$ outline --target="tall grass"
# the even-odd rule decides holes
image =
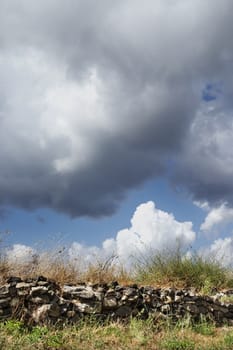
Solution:
[[[33,255],[26,261],[20,261],[17,259],[11,259],[10,261],[3,255],[0,261],[0,281],[3,282],[10,276],[17,276],[23,278],[34,277],[42,275],[47,278],[53,280],[62,285],[66,283],[73,284],[81,282],[102,283],[109,283],[116,280],[120,283],[127,284],[132,282],[128,272],[119,263],[115,263],[116,257],[114,256],[110,256],[106,258],[96,257],[93,256],[93,260],[87,263],[83,262],[83,258],[78,256],[74,262],[68,258],[68,253],[66,248],[61,249],[54,249],[53,251],[43,252],[37,255]]]
[[[165,250],[161,252],[149,252],[140,257],[130,271],[125,268],[114,255],[106,258],[94,256],[92,261],[88,263],[84,262],[82,257],[77,256],[75,260],[69,260],[68,248],[63,247],[33,255],[27,262],[21,262],[16,259],[7,260],[3,250],[0,256],[0,282],[2,282],[12,275],[23,278],[41,275],[54,280],[60,284],[84,282],[101,283],[108,283],[116,280],[122,284],[126,284],[137,283],[143,285],[178,287],[193,287],[206,294],[210,293],[212,289],[227,287],[233,288],[232,271],[226,269],[213,259],[204,257],[194,253],[189,256],[178,246],[173,250]]]
[[[162,252],[152,253],[148,256],[141,259],[135,264],[135,277],[136,281],[142,284],[161,285],[165,285],[181,287],[195,287],[196,289],[208,292],[212,288],[217,288],[226,286],[229,280],[227,269],[221,266],[220,263],[210,258],[206,259],[197,254],[193,254],[190,256],[184,255],[181,249],[177,248],[175,251],[165,250]]]

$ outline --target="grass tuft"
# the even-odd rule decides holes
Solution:
[[[194,254],[190,257],[185,256],[180,249],[173,251],[165,251],[152,254],[139,260],[135,266],[135,278],[138,283],[145,284],[182,287],[193,287],[205,294],[209,294],[212,289],[219,288],[225,286],[228,280],[227,275],[227,270],[214,260],[209,259],[205,259],[197,254]]]

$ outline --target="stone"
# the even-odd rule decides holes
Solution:
[[[166,305],[162,305],[161,308],[161,312],[164,314],[169,314],[171,312],[171,308],[169,304],[164,304]]]
[[[7,283],[11,284],[15,284],[23,281],[22,280],[20,277],[12,277],[14,276],[11,277],[7,279]]]
[[[118,304],[117,299],[114,297],[105,297],[103,301],[103,308],[106,309],[113,309],[117,308]]]
[[[115,315],[118,317],[129,317],[131,315],[132,311],[132,309],[128,306],[124,305],[120,307],[116,310]]]
[[[10,286],[11,288],[10,284],[7,284],[1,287],[0,288],[0,298],[5,298],[10,296]]]
[[[92,315],[99,319],[106,319],[106,318],[123,320],[129,317],[137,317],[145,319],[150,315],[156,320],[158,315],[163,318],[172,317],[174,322],[183,318],[188,312],[193,321],[199,320],[201,314],[210,320],[214,321],[218,324],[225,322],[228,324],[233,324],[233,304],[220,302],[218,296],[219,292],[213,296],[205,296],[199,295],[193,290],[184,289],[178,290],[171,288],[153,288],[148,286],[142,287],[137,287],[137,285],[125,286],[121,286],[116,282],[105,284],[92,284],[80,283],[76,285],[66,285],[62,287],[53,281],[49,280],[42,276],[35,278],[30,278],[23,280],[17,277],[12,277],[8,279],[8,283],[0,286],[0,316],[1,320],[17,317],[27,322],[33,319],[35,323],[60,322],[78,322],[80,318]],[[221,297],[232,294],[225,291],[221,293]]]
[[[10,303],[11,307],[13,307],[14,308],[20,305],[20,298],[18,297],[14,297],[12,298],[11,299]]]
[[[50,304],[50,308],[48,310],[48,316],[55,318],[58,318],[60,315],[60,309],[58,305],[56,304]]]
[[[102,311],[102,306],[100,302],[92,303],[88,304],[86,303],[82,303],[80,302],[74,301],[74,305],[76,305],[79,312],[86,314],[90,314],[101,313]]]
[[[11,298],[7,298],[5,299],[0,299],[0,308],[10,307],[8,306],[10,306]]]
[[[33,297],[43,295],[47,293],[48,293],[48,288],[44,286],[34,286],[36,287],[32,287],[30,293],[31,296]]]
[[[41,297],[37,296],[38,297],[34,297],[30,299],[30,302],[34,304],[48,304],[50,301],[50,299],[48,295],[42,295]]]
[[[75,286],[66,286],[66,284],[63,288],[63,297],[74,298],[87,299],[91,299],[96,296],[93,290],[90,286],[85,287],[83,286],[73,287]]]
[[[17,282],[16,289],[18,290],[29,289],[34,286],[35,286],[35,283],[34,282],[30,283],[24,282],[19,282],[18,284]]]

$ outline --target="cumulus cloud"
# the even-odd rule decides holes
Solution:
[[[200,228],[202,231],[209,232],[213,229],[218,227],[227,225],[229,223],[233,222],[233,209],[228,207],[225,203],[220,206],[219,207],[210,209],[210,210]]]
[[[14,244],[11,248],[6,250],[6,257],[8,261],[9,262],[16,265],[21,264],[28,264],[32,263],[37,255],[36,256],[36,251],[32,247],[21,244]]]
[[[173,214],[168,213],[157,208],[153,202],[148,202],[142,204],[137,207],[131,221],[131,226],[118,232],[115,237],[104,241],[101,248],[93,247],[85,247],[78,243],[73,243],[70,249],[69,253],[72,260],[76,258],[79,262],[81,257],[87,262],[93,261],[93,259],[101,257],[105,259],[114,255],[118,257],[121,262],[128,265],[145,254],[152,251],[161,251],[165,249],[173,249],[179,244],[184,248],[186,248],[195,240],[196,236],[193,230],[191,222],[179,222],[174,218]]]
[[[69,214],[74,217],[83,215],[98,216],[112,214],[129,189],[137,186],[149,178],[164,174],[173,160],[175,174],[172,180],[188,189],[196,200],[207,200],[214,203],[223,200],[233,205],[232,164],[232,137],[233,133],[232,114],[232,72],[233,44],[231,36],[233,27],[231,15],[233,8],[232,0],[208,0],[144,1],[143,6],[140,0],[101,1],[97,4],[92,0],[42,0],[38,3],[27,0],[1,0],[0,27],[0,193],[0,206],[11,205],[31,209],[46,207]],[[202,97],[207,84],[213,84],[215,96],[203,102]]]
[[[233,265],[232,257],[233,253],[233,237],[226,237],[228,238],[220,239],[220,238],[216,240],[208,247],[200,250],[202,254],[206,257],[209,257],[216,260],[224,266],[228,267],[232,267]]]

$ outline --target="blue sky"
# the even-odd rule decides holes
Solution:
[[[226,264],[230,264],[233,251],[233,101],[232,96],[233,84],[232,1],[202,0],[147,0],[142,3],[138,0],[100,0],[97,5],[93,0],[43,0],[39,2],[2,0],[0,20],[0,230],[10,230],[7,242],[12,255],[28,251],[28,247],[52,246],[56,243],[68,246],[70,258],[76,254],[89,255],[93,252],[105,256],[114,251],[125,260],[137,251],[150,247],[157,250],[174,246],[179,239],[187,251],[191,246],[206,255],[213,254]]]
[[[120,206],[116,213],[109,217],[100,218],[96,219],[92,218],[81,218],[71,219],[66,215],[47,209],[39,209],[34,212],[30,212],[18,209],[8,208],[8,214],[1,223],[2,231],[9,230],[8,242],[30,245],[36,245],[44,241],[52,243],[58,238],[62,243],[69,244],[75,241],[88,245],[96,245],[100,246],[103,240],[115,236],[119,230],[130,226],[130,220],[137,206],[142,203],[147,202],[152,200],[156,203],[157,207],[174,215],[178,221],[192,221],[194,225],[194,229],[198,230],[205,217],[205,212],[193,204],[192,200],[183,193],[178,192],[173,188],[163,179],[158,179],[155,181],[149,181],[139,189],[131,191]]]

